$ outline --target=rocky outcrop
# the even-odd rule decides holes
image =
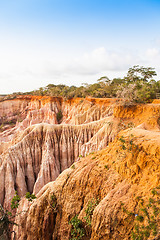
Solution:
[[[30,203],[23,199],[19,210],[26,210],[23,214],[17,217],[16,221],[22,225],[14,228],[17,234],[17,238],[30,240],[47,239],[67,240],[70,239],[71,224],[69,224],[71,218],[77,215],[82,220],[85,233],[84,239],[98,240],[117,239],[130,239],[130,235],[134,225],[135,217],[138,213],[138,198],[142,197],[146,201],[151,195],[151,189],[160,185],[160,178],[159,174],[160,168],[160,145],[159,147],[160,135],[159,131],[153,135],[149,130],[129,129],[120,133],[114,141],[104,150],[91,154],[87,157],[82,159],[66,170],[53,182],[46,184],[37,195],[37,199]],[[91,224],[89,230],[85,224],[86,211],[89,201],[99,199],[99,203],[94,209]],[[52,208],[52,195],[54,198],[56,207]],[[126,214],[127,211],[133,214]],[[122,211],[125,207],[126,211]],[[123,142],[121,140],[123,135]]]
[[[60,97],[34,96],[17,96],[16,99],[0,102],[0,132],[0,141],[7,142],[15,138],[15,135],[19,135],[19,131],[21,131],[32,125],[40,123],[58,124],[62,123],[67,124],[78,125],[89,122],[99,120],[105,117],[113,114],[113,108],[112,104],[119,100],[109,99],[99,99],[99,102],[93,98],[89,98],[83,99],[79,98],[66,101]]]
[[[36,193],[47,183],[56,179],[61,172],[72,165],[75,160],[81,155],[81,149],[84,144],[90,141],[90,140],[102,127],[105,121],[103,120],[96,122],[76,126],[70,125],[62,125],[40,124],[34,125],[26,129],[18,138],[10,148],[0,156],[0,180],[1,184],[0,189],[0,202],[7,206],[14,195],[16,190],[20,196],[23,196],[27,191]]]
[[[119,99],[111,99],[97,98],[86,97],[85,99],[81,99],[83,98],[69,100],[65,102],[64,103],[62,108],[63,116],[63,123],[67,123],[77,125],[94,121],[101,119],[105,117],[110,116],[113,114],[114,104],[120,101]]]
[[[158,101],[155,101],[151,104],[137,104],[129,106],[126,107],[120,104],[114,107],[113,116],[121,120],[121,126],[123,121],[126,124],[132,125],[133,126],[131,127],[140,125],[140,128],[153,131],[159,131],[160,129],[160,105],[158,104],[153,103]]]
[[[0,151],[0,174],[1,186],[0,201],[4,206],[8,206],[16,190],[21,197],[28,191],[36,193],[47,183],[56,179],[61,172],[68,167],[81,156],[102,148],[109,144],[107,143],[113,140],[116,134],[109,123],[112,117],[106,117],[113,115],[113,103],[117,101],[116,99],[96,99],[92,98],[80,99],[74,99],[65,101],[61,98],[30,96],[19,96],[15,99],[1,102],[1,106],[0,110],[1,116],[1,120],[5,123],[7,116],[13,120],[13,117],[16,121],[16,125],[4,131],[0,135],[1,140]],[[57,125],[57,123],[62,123]]]
[[[136,213],[137,205],[136,196],[149,196],[149,190],[158,185],[160,180],[159,175],[159,170],[160,151],[159,147],[160,133],[160,107],[159,103],[125,106],[117,103],[118,99],[96,99],[92,98],[76,99],[65,101],[61,98],[20,96],[13,100],[17,104],[12,106],[10,101],[1,102],[0,112],[6,112],[6,116],[0,117],[3,121],[7,115],[12,119],[16,119],[16,125],[7,127],[0,135],[1,142],[0,147],[0,201],[7,209],[16,189],[21,197],[28,191],[37,193],[37,200],[30,204],[23,199],[19,211],[26,211],[16,219],[17,223],[21,222],[21,227],[15,229],[17,233],[17,239],[58,239],[69,240],[71,227],[69,223],[70,219],[77,214],[84,223],[85,211],[90,200],[95,199],[100,200],[93,213],[91,229],[84,224],[86,235],[84,239],[129,239],[134,219],[126,224],[126,214],[122,213],[121,202],[131,211]],[[56,197],[56,210],[52,205],[52,196]],[[2,107],[3,104],[10,104],[11,111]],[[17,121],[20,115],[23,121]],[[104,151],[97,151],[107,147]]]
[[[62,98],[50,97],[28,96],[17,96],[17,98],[13,100],[11,100],[0,102],[0,122],[1,126],[0,141],[4,141],[6,142],[13,139],[15,136],[15,134],[19,134],[19,131],[23,130],[29,126],[39,123],[45,122],[43,123],[57,124],[57,113],[60,111],[63,99]]]

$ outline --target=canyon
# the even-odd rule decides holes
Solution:
[[[0,188],[1,192],[0,197],[0,201],[4,206],[9,207],[10,202],[16,190],[20,196],[24,196],[27,191],[36,193],[47,183],[56,179],[60,173],[73,164],[81,155],[84,156],[92,149],[102,148],[110,138],[115,136],[109,132],[106,141],[101,136],[105,130],[104,126],[109,122],[113,109],[111,103],[117,100],[104,99],[96,103],[94,99],[90,98],[86,99],[76,99],[65,101],[61,98],[28,96],[18,96],[16,99],[0,102],[1,126],[0,141],[1,139],[0,152],[0,180],[1,184]],[[96,137],[96,142],[92,143],[93,137]]]
[[[22,198],[18,211],[23,212],[14,219],[19,226],[15,225],[16,239],[29,240],[33,239],[37,240],[42,239],[46,240],[55,239],[67,240],[71,238],[71,226],[70,221],[75,215],[84,222],[87,206],[91,200],[99,199],[93,213],[91,226],[85,228],[86,234],[82,239],[130,239],[130,235],[133,228],[134,217],[130,218],[122,209],[122,204],[130,211],[137,213],[138,205],[137,197],[143,197],[145,202],[151,194],[151,190],[160,184],[159,164],[160,158],[160,100],[155,100],[150,104],[143,104],[125,105],[121,99],[80,98],[65,100],[61,97],[33,96],[18,96],[14,99],[0,102],[0,122],[1,126],[0,139],[0,203],[6,208],[10,209],[10,203],[16,191]],[[23,197],[26,192],[35,193],[37,198],[30,203]],[[52,206],[52,196],[56,199],[56,208]]]

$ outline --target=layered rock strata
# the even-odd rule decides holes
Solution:
[[[61,98],[28,96],[18,96],[17,99],[0,102],[1,120],[7,127],[10,121],[6,119],[16,120],[16,126],[9,126],[7,130],[3,131],[0,135],[1,140],[0,149],[0,191],[0,201],[4,206],[8,206],[16,190],[21,197],[28,191],[36,193],[47,183],[56,179],[63,170],[71,166],[72,163],[77,160],[79,156],[84,155],[101,148],[107,145],[115,136],[115,130],[112,131],[108,123],[110,122],[112,117],[107,117],[113,115],[113,107],[111,104],[117,100],[107,99],[102,99],[96,100],[92,98],[80,99],[76,99],[65,101]],[[61,119],[56,116],[60,114]],[[56,125],[59,121],[60,125]]]
[[[23,200],[24,205],[20,210],[27,209],[30,215],[24,214],[22,221],[24,230],[20,228],[17,236],[21,239],[47,239],[45,235],[47,230],[47,235],[48,239],[69,239],[70,233],[70,227],[67,222],[77,213],[82,220],[85,215],[85,210],[89,200],[93,198],[98,198],[101,200],[93,215],[92,233],[85,239],[128,239],[132,225],[125,224],[124,219],[119,218],[120,214],[119,210],[120,206],[119,199],[123,199],[127,204],[131,203],[130,207],[135,209],[136,205],[132,198],[135,200],[137,185],[143,195],[142,189],[150,189],[159,183],[159,147],[158,147],[160,124],[160,105],[156,102],[152,104],[143,105],[125,106],[121,104],[116,104],[117,99],[95,99],[91,98],[81,99],[76,99],[65,101],[61,98],[35,97],[21,97],[12,101],[16,101],[16,107],[10,103],[11,108],[15,109],[12,114],[7,107],[2,107],[3,104],[10,104],[2,101],[0,111],[3,113],[1,119],[4,120],[4,111],[12,119],[17,119],[15,127],[10,126],[0,134],[1,141],[0,150],[0,202],[6,207],[8,207],[16,189],[21,197],[28,191],[38,194],[38,199],[31,206]],[[50,205],[50,196],[53,192],[56,196],[59,207],[55,213]],[[131,140],[135,141],[133,146],[139,146],[138,150],[122,152],[122,150],[128,149],[127,145]],[[107,146],[106,150],[99,153],[93,153]],[[70,169],[64,170],[71,166],[77,159],[78,161]],[[81,157],[90,154],[88,158],[82,160]],[[44,185],[53,180],[57,180],[47,185],[41,190]],[[17,121],[20,115],[23,121]],[[40,220],[40,227],[35,228]],[[117,138],[119,131],[121,135]],[[126,138],[125,145],[123,137]],[[23,101],[28,102],[22,105]],[[126,232],[126,238],[123,233]],[[110,143],[114,141],[114,145]],[[125,129],[129,130],[122,132]],[[126,225],[127,229],[123,228]]]
[[[17,98],[13,100],[4,101],[0,102],[0,122],[1,126],[0,141],[4,141],[6,142],[13,139],[16,133],[19,134],[19,131],[23,130],[29,126],[39,123],[43,122],[53,124],[57,124],[57,113],[60,111],[62,103],[62,98],[30,96],[17,96]]]
[[[1,181],[0,190],[1,188],[0,199],[1,203],[8,203],[14,194],[15,190],[17,190],[19,195],[23,196],[27,191],[36,193],[47,183],[56,179],[61,172],[67,168],[78,158],[81,153],[81,149],[82,145],[88,142],[99,130],[103,126],[103,121],[98,121],[100,122],[91,123],[78,126],[66,125],[57,125],[41,124],[35,125],[26,129],[18,140],[18,142],[6,150],[8,151],[0,155],[0,183]]]
[[[105,117],[113,114],[113,109],[112,104],[118,100],[107,99],[103,99],[96,102],[93,98],[80,99],[76,99],[65,101],[61,98],[51,97],[27,96],[17,96],[17,99],[0,102],[0,132],[0,141],[7,142],[13,139],[15,135],[19,135],[19,131],[21,131],[32,125],[40,123],[58,124],[61,123],[77,125],[101,119]]]
[[[70,221],[76,214],[82,220],[85,233],[84,239],[97,240],[102,239],[103,240],[111,239],[126,240],[130,239],[133,226],[136,222],[135,217],[139,212],[139,204],[138,199],[143,197],[144,203],[151,197],[151,190],[160,185],[160,145],[159,147],[160,136],[160,132],[153,133],[149,131],[141,129],[129,129],[120,133],[114,141],[105,149],[90,155],[77,162],[70,168],[66,170],[53,182],[46,184],[37,195],[37,199],[30,203],[23,199],[19,210],[26,210],[23,214],[16,219],[17,223],[21,222],[21,226],[15,228],[17,235],[17,239],[26,240],[35,240],[42,239],[48,240],[53,239],[62,240],[67,240],[71,238],[71,226]],[[99,199],[99,203],[94,209],[90,228],[85,227],[86,215],[86,211],[89,201]],[[52,208],[52,195],[54,198],[56,207]],[[155,239],[152,234],[149,239]],[[121,140],[123,135],[123,142]]]

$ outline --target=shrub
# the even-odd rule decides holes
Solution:
[[[70,221],[69,223],[72,225],[71,234],[71,236],[70,240],[80,240],[84,237],[82,236],[85,236],[85,231],[83,226],[83,222],[79,219],[78,220],[78,216],[76,214]]]
[[[11,208],[13,209],[18,208],[20,199],[20,197],[17,193],[17,192],[16,190],[15,195],[12,199],[11,202]]]
[[[85,210],[86,216],[84,218],[85,221],[82,222],[82,220],[78,219],[78,215],[76,215],[70,220],[69,224],[73,225],[72,226],[71,232],[71,236],[70,240],[82,239],[85,235],[85,237],[90,237],[91,235],[91,224],[92,220],[93,212],[95,208],[99,203],[99,199],[98,198],[96,199],[92,198],[94,199],[89,200],[87,206],[87,208]]]
[[[30,192],[27,192],[25,196],[28,201],[32,202],[36,197],[34,194],[30,194]]]
[[[109,170],[109,166],[107,165],[103,166],[108,170]]]
[[[15,232],[14,231],[11,232],[10,230],[10,226],[13,225],[17,225],[14,221],[14,219],[17,215],[3,208],[1,204],[0,205],[0,238],[10,239],[11,237],[11,233],[13,232],[15,235]],[[17,191],[16,191],[14,196],[11,201],[11,209],[17,209],[19,205],[19,203],[21,199],[19,195],[17,193]],[[33,194],[30,194],[29,192],[27,193],[26,194],[26,199],[28,199],[28,201],[31,201],[37,197]],[[18,215],[22,213],[20,212],[19,212]]]
[[[51,206],[55,213],[57,210],[57,199],[55,194],[53,193],[51,196]]]
[[[57,114],[56,116],[58,124],[59,123],[60,123],[63,117],[62,111],[60,110]]]
[[[94,198],[90,200],[89,201],[87,205],[87,207],[85,211],[86,215],[86,217],[84,217],[85,221],[86,221],[87,225],[91,226],[93,212],[95,208],[99,203],[99,199],[94,199]]]
[[[148,202],[145,204],[144,205],[144,201],[141,197],[137,197],[137,201],[139,206],[139,209],[135,212],[137,213],[132,213],[133,218],[132,221],[134,221],[135,225],[134,223],[133,231],[131,233],[131,238],[134,240],[139,240],[156,239],[160,239],[160,200],[159,198],[160,194],[158,190],[160,188],[159,187],[152,189],[152,191],[151,192],[154,198],[149,198]],[[128,211],[123,207],[123,211],[127,214],[129,215],[131,213]]]
[[[71,166],[72,169],[75,169],[75,165],[73,163]]]

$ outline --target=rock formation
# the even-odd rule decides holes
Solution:
[[[130,239],[131,232],[135,219],[135,217],[138,213],[138,198],[143,197],[144,201],[151,197],[151,189],[160,185],[160,177],[159,173],[160,169],[160,145],[159,147],[160,135],[159,131],[153,134],[149,131],[141,129],[131,129],[121,132],[113,142],[104,150],[91,154],[87,157],[82,159],[66,170],[53,182],[46,184],[37,195],[37,199],[29,204],[24,198],[21,202],[20,210],[26,210],[26,212],[17,218],[17,224],[20,220],[22,226],[14,228],[17,233],[17,238],[30,240],[47,239],[67,240],[70,239],[71,227],[70,221],[76,214],[85,224],[86,211],[89,201],[95,199],[99,199],[99,204],[94,208],[91,226],[89,231],[85,228],[86,235],[83,239],[99,240],[100,239],[123,239],[125,240]],[[54,194],[56,203],[56,210],[52,206],[52,197]],[[125,148],[123,148],[121,139],[122,135],[124,139]],[[133,214],[128,216],[127,211]],[[122,210],[126,207],[126,212]]]
[[[160,108],[159,101],[155,100],[152,104],[124,106],[118,99],[96,99],[92,98],[80,99],[74,99],[65,101],[61,98],[18,96],[17,99],[0,102],[0,120],[2,124],[0,138],[1,142],[0,149],[0,201],[7,209],[16,189],[21,197],[28,191],[37,194],[37,199],[30,203],[22,199],[18,211],[25,211],[16,218],[17,224],[22,223],[19,227],[15,226],[16,239],[38,240],[45,239],[69,240],[71,232],[70,220],[76,215],[82,220],[86,234],[84,239],[105,239],[130,239],[130,235],[133,228],[134,216],[130,218],[123,211],[121,202],[125,205],[128,212],[137,213],[138,206],[137,197],[150,197],[150,190],[160,184],[159,168],[160,154]],[[91,226],[85,225],[86,209],[89,203],[93,199],[98,201],[93,213]],[[53,208],[53,198],[55,203]],[[13,122],[12,126],[9,121]]]
[[[21,96],[17,96],[17,98],[13,100],[9,100],[0,102],[0,122],[1,126],[0,141],[7,142],[15,138],[16,132],[18,136],[20,131],[25,129],[29,126],[40,123],[58,124],[61,123],[77,125],[101,119],[107,116],[112,115],[113,111],[112,104],[119,100],[115,99],[104,99],[97,101],[92,98],[81,99],[81,98],[65,101],[59,97]]]
[[[8,115],[10,119],[16,119],[16,125],[2,132],[0,136],[1,139],[0,154],[0,202],[7,208],[16,190],[20,196],[23,196],[27,191],[36,193],[47,183],[56,179],[61,172],[72,165],[73,162],[77,160],[80,155],[85,155],[91,151],[100,149],[108,144],[114,137],[108,123],[111,117],[105,117],[113,114],[113,107],[109,105],[116,100],[102,100],[95,104],[93,98],[83,99],[79,99],[63,102],[61,98],[39,97],[26,97],[20,96],[16,99],[5,102],[1,102],[1,107],[0,111],[2,115],[1,120],[5,123],[7,118],[3,117]],[[102,130],[106,124],[108,127],[108,135]],[[18,121],[19,117],[23,118],[21,122]],[[61,119],[56,116],[59,112]],[[107,140],[104,139],[104,133],[105,133]],[[92,145],[92,148],[87,148]],[[93,139],[92,143],[89,141]],[[90,145],[84,145],[88,143]]]
[[[1,193],[0,195],[1,199],[1,203],[10,202],[11,196],[12,198],[16,189],[19,195],[23,196],[27,191],[37,193],[44,185],[50,181],[55,180],[61,172],[67,168],[79,157],[81,150],[82,145],[89,141],[92,137],[102,126],[103,122],[100,121],[99,124],[97,122],[95,123],[77,126],[67,125],[56,125],[42,124],[34,125],[26,129],[23,133],[21,137],[16,144],[12,146],[3,154],[1,154],[0,158],[1,166],[0,171]]]

